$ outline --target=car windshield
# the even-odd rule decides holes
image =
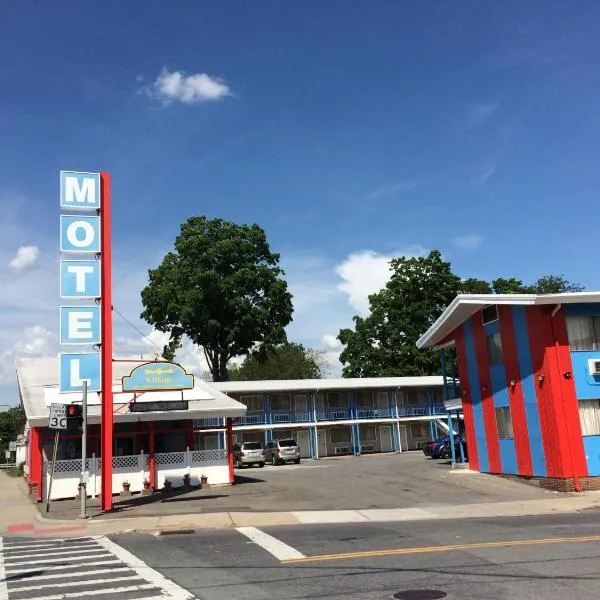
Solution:
[[[244,449],[253,450],[257,450],[262,448],[261,444],[258,442],[251,442],[249,443],[245,443],[244,445]]]
[[[280,441],[279,442],[279,446],[282,447],[293,447],[297,445],[295,440],[282,440]]]

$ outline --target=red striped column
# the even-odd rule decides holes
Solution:
[[[500,451],[494,403],[492,393],[487,346],[483,324],[480,311],[471,318],[472,323],[479,381],[481,388],[482,404],[488,454],[489,462],[489,471],[492,473],[502,473]]]
[[[527,425],[523,390],[522,386],[512,308],[512,306],[498,306],[500,325],[500,331],[506,376],[506,385],[508,392],[513,428],[515,448],[519,475],[532,476],[533,472],[529,435]],[[511,380],[515,380],[515,385],[511,385]]]
[[[462,399],[462,404],[468,455],[469,469],[479,471],[479,464],[477,442],[475,431],[475,427],[470,389],[470,382],[463,326],[457,329],[455,340],[459,377]]]

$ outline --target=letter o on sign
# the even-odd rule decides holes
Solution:
[[[74,221],[68,225],[66,232],[67,239],[69,243],[78,248],[84,248],[94,245],[95,233],[94,229],[90,223],[86,221]]]

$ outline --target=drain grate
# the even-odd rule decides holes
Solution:
[[[411,590],[405,590],[394,593],[393,598],[397,600],[437,600],[448,597],[446,593],[440,590],[424,589],[415,589]]]

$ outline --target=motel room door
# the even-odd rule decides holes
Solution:
[[[380,438],[381,452],[392,452],[393,450],[392,431],[391,426],[382,426],[379,428]]]
[[[300,453],[300,458],[310,458],[309,439],[309,430],[303,429],[301,430],[297,430],[296,435],[296,440],[299,447]]]

